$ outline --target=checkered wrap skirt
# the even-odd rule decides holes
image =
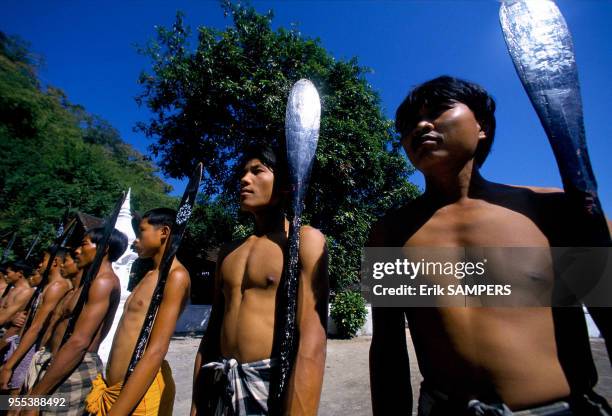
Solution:
[[[203,366],[203,371],[213,371],[212,377],[207,379],[212,379],[213,386],[212,390],[216,393],[213,406],[215,416],[267,415],[270,378],[273,370],[277,364],[277,359],[267,359],[250,363],[240,364],[234,359],[223,359],[219,362],[212,362]]]
[[[55,410],[51,412],[41,412],[41,415],[48,415],[79,416],[84,414],[85,410],[85,400],[87,396],[92,389],[92,383],[96,376],[103,371],[103,364],[98,354],[94,352],[87,352],[79,365],[69,377],[60,385],[55,390],[52,395],[61,395],[67,398],[67,406],[60,410]],[[42,379],[45,373],[41,372],[39,379]]]

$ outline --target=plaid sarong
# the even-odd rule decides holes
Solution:
[[[92,383],[96,376],[103,371],[103,364],[98,354],[94,352],[87,352],[79,365],[69,377],[50,394],[55,395],[61,394],[67,397],[67,405],[64,410],[55,410],[51,412],[40,412],[41,415],[49,414],[69,416],[81,416],[85,411],[85,400],[92,388]],[[44,368],[39,377],[40,380],[44,375],[45,370]]]
[[[277,365],[277,359],[267,359],[250,363],[240,364],[234,359],[222,359],[222,362],[211,362],[203,366],[203,371],[212,371],[212,386],[206,386],[205,390],[211,387],[216,396],[212,398],[213,402],[214,416],[268,415],[268,405],[269,387],[272,371]]]

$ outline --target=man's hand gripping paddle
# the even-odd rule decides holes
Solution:
[[[161,304],[166,281],[176,254],[187,226],[187,222],[191,215],[198,192],[202,174],[202,164],[199,162],[186,188],[180,204],[174,224],[172,226],[161,261],[158,268],[158,278],[145,319],[129,364],[124,381],[124,386],[144,353],[155,322],[156,315]]]
[[[319,134],[321,109],[319,95],[313,84],[309,80],[303,79],[296,82],[291,91],[287,102],[285,128],[288,168],[291,190],[291,213],[285,261],[284,277],[281,286],[277,292],[280,324],[279,339],[279,382],[272,384],[270,393],[275,407],[272,411],[279,412],[283,397],[286,392],[296,352],[298,337],[296,322],[299,267],[299,237],[304,200],[308,185],[317,146]]]

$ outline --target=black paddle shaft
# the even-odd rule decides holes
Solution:
[[[125,192],[122,192],[121,196],[117,202],[111,214],[107,219],[104,228],[103,236],[101,240],[97,245],[96,250],[96,254],[93,261],[85,273],[80,284],[81,290],[76,304],[68,320],[68,324],[62,340],[61,345],[64,345],[68,339],[72,336],[76,324],[88,297],[88,292],[92,282],[96,277],[105,255],[106,255],[110,238],[115,226],[116,221],[126,196]]]
[[[150,336],[154,325],[156,316],[162,301],[166,282],[173,262],[180,245],[195,203],[202,174],[202,164],[199,162],[186,188],[180,204],[174,224],[172,226],[164,252],[158,268],[158,280],[152,296],[146,316],[138,338],[125,376],[124,385],[129,378],[144,354]]]
[[[39,304],[38,299],[44,288],[48,282],[50,271],[58,250],[70,237],[76,228],[76,219],[74,219],[64,226],[63,221],[59,228],[56,239],[49,249],[49,256],[46,267],[43,273],[41,281],[36,288],[34,293],[27,303],[25,310],[29,311],[26,322],[22,330],[22,334],[26,333],[30,326],[36,313]]]

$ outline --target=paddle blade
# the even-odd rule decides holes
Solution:
[[[566,190],[573,189],[596,196],[597,186],[588,155],[586,144],[581,97],[572,38],[564,19],[554,2],[547,0],[532,1],[522,0],[507,0],[502,3],[500,10],[500,21],[506,43],[518,74],[533,104],[552,145]]]
[[[296,190],[296,198],[301,200],[308,181],[318,142],[320,124],[321,108],[319,94],[311,81],[302,79],[294,84],[287,101],[285,127],[287,155],[290,179]]]

